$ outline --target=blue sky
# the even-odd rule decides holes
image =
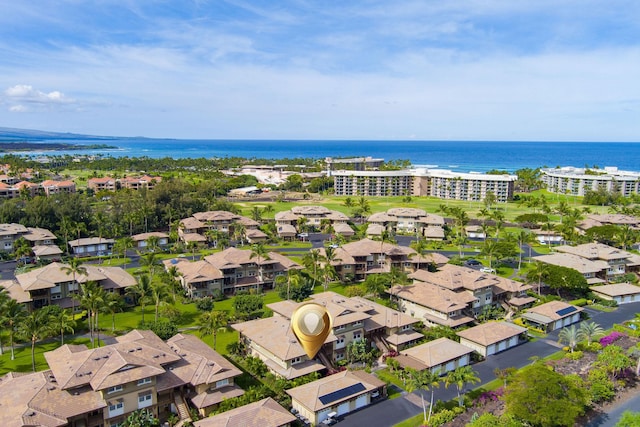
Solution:
[[[103,135],[187,138],[330,139],[519,140],[640,141],[640,3],[636,0],[531,0],[381,1],[287,0],[280,1],[164,0],[0,0],[0,126]]]

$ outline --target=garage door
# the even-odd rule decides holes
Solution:
[[[450,371],[455,370],[456,361],[452,361],[447,363],[445,368],[445,372],[449,372]]]
[[[512,347],[516,345],[517,345],[518,341],[518,337],[511,337],[509,341],[509,346]]]
[[[495,354],[496,350],[496,348],[494,344],[493,344],[487,347],[487,355],[490,355]]]
[[[318,423],[322,422],[323,421],[328,418],[328,414],[331,412],[331,408],[330,408],[323,410],[318,413]]]
[[[349,402],[346,402],[338,406],[337,412],[338,416],[343,415],[349,412],[350,406]]]
[[[356,400],[356,409],[358,409],[364,407],[368,404],[367,399],[368,394],[363,394],[365,395],[359,396]]]
[[[498,351],[502,351],[506,350],[507,346],[507,342],[503,340],[504,341],[499,342],[498,345]]]

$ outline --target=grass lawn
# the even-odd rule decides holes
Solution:
[[[32,372],[31,348],[29,342],[25,346],[15,349],[15,360],[11,360],[11,356],[10,349],[6,349],[5,353],[0,358],[0,376],[8,372]],[[36,371],[49,369],[44,357],[44,353],[60,347],[60,341],[58,336],[58,339],[41,344],[36,345],[35,351]],[[84,344],[90,347],[90,340],[87,338],[79,338],[71,339],[65,340],[65,344]]]
[[[388,395],[389,399],[394,399],[402,396],[402,392],[405,387],[402,381],[398,377],[398,376],[390,372],[388,368],[376,371],[375,374],[378,378],[396,387],[388,387]]]

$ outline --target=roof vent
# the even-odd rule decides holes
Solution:
[[[137,347],[136,350],[141,351],[142,349],[142,347]]]

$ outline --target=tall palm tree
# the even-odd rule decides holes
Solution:
[[[112,316],[112,332],[115,332],[115,318],[117,312],[122,312],[125,306],[124,301],[121,295],[115,292],[108,292],[106,296],[104,303],[104,307],[106,311]]]
[[[599,336],[604,335],[605,331],[601,326],[596,323],[592,321],[592,322],[585,321],[580,324],[580,327],[578,332],[580,338],[588,341],[588,344],[591,344],[593,340]]]
[[[155,235],[150,235],[146,240],[147,245],[147,249],[152,252],[157,252],[159,248],[159,241],[160,241],[159,237]]]
[[[126,236],[117,240],[115,244],[116,251],[122,254],[122,256],[125,261],[123,267],[126,268],[127,262],[126,263],[127,257],[127,250],[135,247],[135,242],[131,236]]]
[[[483,245],[482,249],[481,250],[481,254],[488,258],[489,262],[489,268],[492,268],[492,262],[493,258],[497,253],[499,249],[499,243],[493,240],[486,240]]]
[[[336,270],[333,264],[336,262],[341,261],[341,259],[337,257],[336,249],[332,247],[327,247],[324,249],[325,253],[322,259],[324,263],[323,269],[324,285],[324,291],[328,290],[328,285],[330,280],[336,277]]]
[[[170,295],[170,290],[168,284],[164,282],[160,281],[152,281],[150,285],[150,298],[154,304],[155,310],[155,322],[158,323],[159,312],[159,308],[162,302],[166,301],[166,300]]]
[[[213,311],[205,313],[201,316],[199,322],[200,326],[198,330],[201,337],[209,336],[209,335],[213,336],[213,349],[216,350],[217,338],[217,334],[219,330],[227,325],[227,316],[226,312],[213,310]]]
[[[558,335],[558,342],[561,343],[566,342],[570,349],[571,353],[573,353],[575,347],[580,339],[580,334],[578,330],[574,324],[569,327],[565,327],[561,329]]]
[[[245,232],[246,234],[246,228],[244,224],[237,222],[236,222],[232,224],[233,228],[233,237],[236,241],[240,241],[241,246],[244,246]]]
[[[420,390],[431,391],[431,393],[428,418],[426,411],[423,394],[420,393],[422,400],[424,419],[424,423],[428,424],[430,420],[432,412],[434,399],[434,389],[440,386],[441,380],[440,375],[438,370],[432,371],[428,369],[418,371],[407,367],[408,376],[407,387],[407,392],[412,392],[416,390]]]
[[[263,261],[270,259],[268,250],[262,241],[253,245],[251,250],[250,259],[257,258],[256,263],[258,267],[258,274],[259,284],[261,287],[264,281],[263,272],[263,267],[262,265]]]
[[[4,314],[6,309],[6,305],[11,298],[8,293],[4,287],[0,287],[0,356],[4,354],[3,351],[3,346],[1,338],[2,338],[2,329],[4,328],[5,324]]]
[[[4,309],[0,315],[1,324],[5,325],[9,332],[9,337],[11,353],[11,360],[15,360],[14,347],[14,340],[20,326],[27,314],[24,306],[13,299],[8,299],[2,308]]]
[[[317,271],[320,263],[322,259],[322,255],[318,249],[312,249],[304,255],[302,261],[306,268],[313,269],[313,278],[315,282],[317,279]]]
[[[480,379],[475,371],[470,366],[466,365],[467,366],[461,366],[452,371],[447,372],[445,379],[445,386],[448,387],[452,384],[456,384],[459,406],[463,407],[464,395],[464,386],[468,383],[473,384],[478,383]]]
[[[144,254],[140,254],[139,262],[141,266],[147,268],[149,273],[150,279],[152,280],[155,273],[157,267],[161,265],[160,259],[157,253],[153,252],[148,252]]]
[[[532,268],[527,272],[526,279],[528,283],[537,283],[537,289],[538,287],[537,293],[540,294],[541,292],[541,285],[542,281],[549,272],[549,265],[541,262],[535,262]]]
[[[35,360],[35,348],[36,342],[45,338],[51,334],[51,327],[50,320],[46,311],[44,310],[35,310],[23,319],[20,325],[20,332],[23,337],[31,342],[31,347],[32,369],[34,373],[36,371]]]
[[[75,300],[73,297],[79,288],[79,284],[77,280],[77,276],[80,275],[86,276],[88,275],[86,267],[82,266],[82,261],[78,258],[74,257],[70,258],[66,266],[60,268],[68,275],[72,275],[73,281],[70,286],[76,288],[72,293],[72,289],[68,289],[68,296],[71,296],[72,305],[71,309],[73,314],[75,311]]]
[[[91,281],[81,285],[81,294],[78,299],[81,307],[85,308],[87,311],[88,323],[90,334],[91,344],[93,348],[95,345],[94,334],[97,324],[98,311],[103,304],[106,297],[104,289],[95,282]]]
[[[522,249],[525,244],[530,245],[535,237],[531,232],[524,229],[520,229],[516,235],[517,244],[518,244],[519,253],[518,268],[518,272],[521,268],[523,249]],[[531,252],[531,248],[529,245],[529,249]]]
[[[136,285],[128,287],[126,292],[130,295],[134,297],[137,302],[141,307],[142,315],[142,323],[144,323],[145,305],[150,300],[151,296],[151,280],[149,276],[145,274],[138,277]]]
[[[64,345],[64,336],[65,332],[69,332],[73,334],[74,330],[75,322],[74,317],[69,311],[62,309],[53,314],[51,321],[55,326],[56,331],[60,333],[61,345]]]

